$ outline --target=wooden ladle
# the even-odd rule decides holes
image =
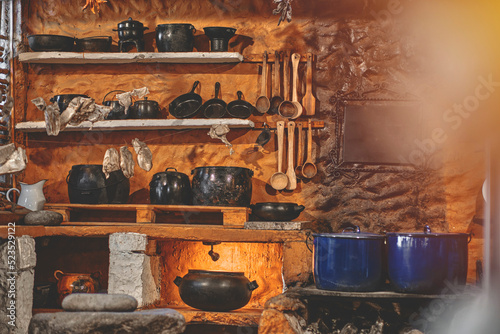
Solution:
[[[269,112],[271,114],[277,114],[278,112],[279,105],[283,102],[283,99],[280,94],[280,55],[278,51],[275,51],[275,63],[273,69],[274,82],[272,83],[273,85],[273,95],[270,102],[271,106]]]
[[[261,88],[261,95],[257,98],[256,103],[256,108],[261,114],[265,114],[270,108],[270,101],[268,97],[267,96],[267,51],[265,51],[263,55],[262,79]]]
[[[284,83],[284,101],[279,105],[278,110],[279,114],[284,117],[289,118],[293,117],[297,111],[296,105],[290,100],[289,91],[290,90],[289,85],[289,71],[290,51],[287,51],[284,57],[283,67]]]
[[[288,162],[288,166],[286,174],[288,177],[288,184],[286,187],[287,190],[295,190],[297,186],[297,180],[294,167],[294,138],[295,126],[295,122],[289,120],[288,125],[288,156],[287,158]]]
[[[304,177],[309,179],[314,177],[317,173],[317,169],[316,165],[312,162],[312,128],[311,121],[309,118],[308,123],[308,129],[307,150],[307,158],[302,168],[302,174]]]
[[[277,124],[278,149],[278,168],[277,172],[272,175],[270,181],[271,186],[276,190],[281,190],[285,189],[288,183],[288,176],[282,172],[283,155],[284,139],[284,121],[279,121],[275,124]]]
[[[316,99],[313,95],[312,90],[312,75],[313,77],[312,68],[312,60],[313,56],[312,53],[307,53],[307,63],[306,86],[306,91],[304,96],[302,100],[302,104],[305,110],[305,115],[310,116],[315,115]]]
[[[299,117],[302,113],[303,109],[302,105],[299,103],[298,98],[297,88],[298,82],[298,68],[301,56],[297,53],[294,53],[292,56],[293,79],[292,97],[292,101],[296,108],[296,112],[295,113],[291,118],[291,119],[295,119]]]
[[[305,139],[303,135],[303,126],[302,122],[298,122],[297,125],[298,144],[297,147],[297,164],[295,168],[295,172],[297,177],[299,178],[303,177],[302,173],[303,161],[303,153],[304,139]]]

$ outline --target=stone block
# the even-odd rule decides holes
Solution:
[[[109,248],[111,253],[116,252],[135,252],[146,251],[148,242],[148,238],[145,234],[133,233],[114,233],[109,236]]]
[[[16,237],[17,249],[17,270],[30,269],[36,266],[35,242],[34,238],[27,236]]]
[[[138,303],[136,299],[130,295],[122,294],[87,293],[73,293],[64,298],[62,302],[62,307],[65,311],[80,312],[131,312],[136,310]]]

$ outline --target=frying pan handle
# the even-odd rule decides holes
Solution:
[[[123,90],[114,90],[109,92],[104,96],[102,104],[103,102],[103,105],[105,101],[107,96],[112,93],[115,92],[122,92],[122,93],[126,91]]]
[[[199,81],[195,81],[193,85],[192,90],[190,92],[191,94],[194,93],[195,89],[196,89],[200,82]]]
[[[237,92],[238,100],[242,100],[242,95],[244,94],[240,91]]]
[[[215,84],[215,98],[218,99],[220,88],[220,84],[221,83],[217,82]]]

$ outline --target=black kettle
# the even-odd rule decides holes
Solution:
[[[178,172],[175,168],[169,167],[163,172],[154,174],[149,186],[150,186],[150,200],[151,204],[180,205],[190,205],[192,202],[192,195],[189,177],[185,174]]]

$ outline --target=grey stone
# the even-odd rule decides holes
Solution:
[[[267,230],[299,230],[308,229],[312,227],[312,222],[302,222],[296,221],[298,222],[288,221],[274,221],[270,222],[264,221],[247,221],[244,225],[244,229]]]
[[[63,215],[57,212],[46,210],[42,210],[38,211],[34,211],[27,214],[24,218],[24,224],[29,225],[46,225],[50,226],[57,225],[61,224],[63,220]]]
[[[110,252],[130,252],[145,251],[147,246],[147,235],[143,234],[128,232],[130,233],[114,233],[109,236],[109,246]]]
[[[110,294],[88,293],[73,293],[64,298],[62,302],[62,307],[65,311],[82,312],[131,312],[137,309],[138,302],[134,297],[124,294]]]
[[[31,237],[25,235],[17,238],[16,241],[18,250],[17,251],[17,270],[35,268],[36,264],[35,239]]]
[[[175,334],[184,332],[186,325],[184,317],[177,311],[170,309],[151,309],[151,310],[128,312],[71,312],[41,313],[34,315],[30,323],[28,333],[33,334],[81,334],[85,333],[102,334],[125,333],[142,334]]]

